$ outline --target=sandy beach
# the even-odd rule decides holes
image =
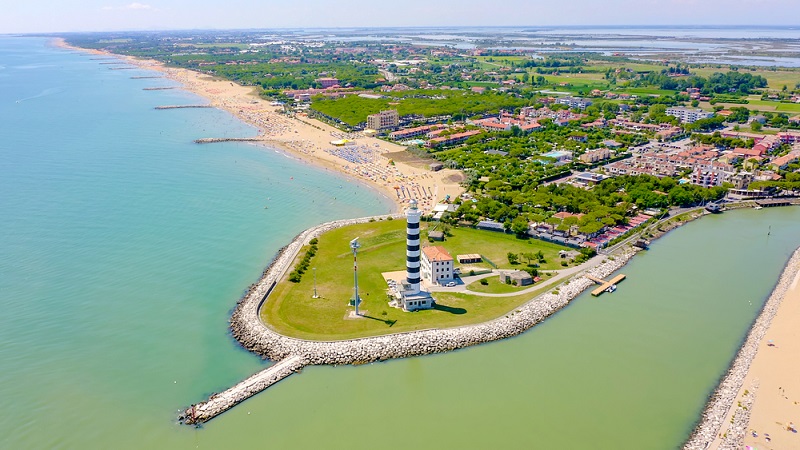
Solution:
[[[768,326],[753,350],[754,356],[737,390],[731,393],[732,401],[713,440],[706,449],[800,449],[800,435],[797,431],[800,420],[800,330],[795,323],[800,315],[800,268],[797,263],[790,261],[786,268],[794,272],[785,283],[785,290],[776,309],[769,307],[770,299],[760,319],[768,320]]]
[[[780,307],[759,347],[759,351],[751,366],[740,395],[744,395],[744,390],[749,389],[754,392],[749,424],[744,443],[758,449],[800,449],[800,433],[788,428],[793,425],[796,431],[800,425],[800,330],[797,326],[797,319],[800,315],[800,272],[798,272],[785,295]]]
[[[143,60],[125,56],[113,55],[141,68],[161,72],[166,77],[179,83],[187,90],[208,100],[209,105],[225,110],[258,129],[258,138],[268,146],[286,151],[299,159],[358,179],[378,189],[394,202],[396,210],[402,210],[411,198],[417,198],[422,209],[428,211],[448,196],[453,200],[465,190],[459,185],[464,176],[460,171],[447,169],[436,172],[430,171],[426,161],[416,158],[404,151],[405,147],[379,139],[367,137],[360,133],[345,133],[327,124],[304,115],[293,117],[282,114],[282,106],[275,106],[257,95],[257,88],[244,86],[225,80],[190,70],[166,67],[156,60]],[[95,54],[112,55],[105,52],[71,47],[61,38],[53,43],[58,46]],[[336,141],[346,139],[351,141],[348,145],[339,147],[332,145],[330,141]],[[198,138],[214,138],[219,136],[198,136]]]

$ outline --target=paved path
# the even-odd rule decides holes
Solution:
[[[472,291],[466,288],[468,285],[481,279],[499,275],[502,270],[495,270],[490,273],[472,276],[462,277],[459,285],[452,287],[432,286],[428,287],[431,292],[447,292],[462,293],[479,296],[490,297],[508,297],[535,292],[547,286],[555,285],[577,273],[588,270],[600,264],[604,260],[608,257],[604,255],[597,255],[581,265],[558,271],[557,275],[525,289],[508,293],[488,293]]]

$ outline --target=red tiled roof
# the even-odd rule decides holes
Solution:
[[[428,260],[431,261],[441,262],[448,261],[453,261],[453,258],[445,248],[440,246],[430,246],[428,247],[423,247],[422,251]]]

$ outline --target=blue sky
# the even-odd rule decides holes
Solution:
[[[800,0],[504,0],[498,1],[476,0],[399,0],[384,2],[373,0],[57,0],[9,0],[0,15],[0,33],[181,29],[198,28],[216,29],[247,28],[426,26],[481,26],[612,25],[741,25],[800,25]]]

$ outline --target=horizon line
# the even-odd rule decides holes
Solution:
[[[626,24],[560,24],[538,25],[416,25],[368,26],[314,26],[278,27],[218,28],[197,27],[177,28],[131,29],[103,30],[44,31],[37,31],[10,33],[0,33],[3,37],[96,33],[138,33],[204,31],[212,32],[233,31],[242,31],[313,30],[386,30],[409,29],[467,29],[486,28],[511,29],[530,28],[534,29],[571,28],[579,29],[584,28],[673,28],[677,29],[684,28],[736,28],[787,29],[800,28],[800,24],[734,24],[642,24],[628,23]]]

